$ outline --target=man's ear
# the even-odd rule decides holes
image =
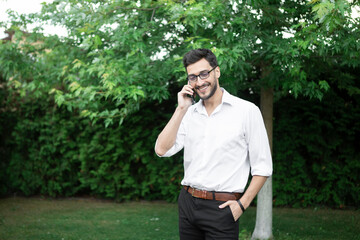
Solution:
[[[218,66],[215,68],[216,78],[220,78],[221,74],[219,66]]]

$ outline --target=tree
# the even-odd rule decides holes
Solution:
[[[61,25],[68,29],[69,37],[61,38],[56,36],[44,37],[38,32],[28,35],[25,41],[30,43],[40,40],[44,43],[38,45],[24,44],[23,40],[16,43],[21,49],[11,46],[2,46],[10,54],[4,54],[0,57],[1,69],[10,85],[23,96],[32,91],[39,95],[51,94],[59,106],[65,106],[69,111],[73,111],[84,117],[90,118],[93,122],[102,121],[108,126],[116,121],[121,123],[142,104],[150,100],[161,102],[169,97],[168,86],[185,83],[185,74],[181,61],[183,54],[190,49],[201,47],[212,49],[218,57],[222,72],[221,83],[231,94],[242,95],[245,91],[250,95],[261,95],[260,104],[271,144],[272,142],[272,109],[273,103],[285,96],[303,96],[320,99],[329,88],[328,79],[340,85],[352,94],[358,94],[359,90],[353,76],[344,74],[342,67],[359,67],[359,20],[350,18],[349,12],[354,5],[359,5],[358,0],[351,3],[344,1],[312,1],[313,6],[304,0],[220,1],[173,1],[169,0],[155,1],[148,0],[135,2],[127,1],[70,0],[64,1],[56,1],[50,4],[44,4],[41,14],[22,16],[13,15],[13,19],[8,27],[17,30],[29,23],[36,22],[40,24],[47,22],[57,25]],[[271,177],[259,195],[257,221],[253,238],[272,238],[271,221],[272,188]],[[323,78],[327,70],[332,68],[336,76],[341,76],[341,81],[337,78]],[[18,40],[22,33],[17,31]],[[21,56],[15,59],[10,56]],[[260,215],[266,211],[266,216]]]

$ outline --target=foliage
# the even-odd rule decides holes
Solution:
[[[2,24],[15,34],[12,41],[0,43],[1,105],[1,153],[3,157],[0,163],[1,193],[20,192],[27,195],[42,194],[53,196],[68,196],[78,194],[90,194],[119,200],[136,199],[166,199],[172,202],[176,199],[182,174],[181,155],[170,159],[160,159],[155,156],[153,148],[156,137],[169,118],[175,104],[173,97],[185,81],[185,72],[181,62],[182,55],[189,49],[203,47],[212,49],[218,57],[221,73],[221,85],[233,94],[257,100],[260,87],[275,88],[274,193],[277,205],[307,206],[314,204],[324,204],[334,206],[359,205],[359,178],[350,171],[358,171],[358,150],[359,126],[355,124],[348,130],[349,123],[357,122],[359,110],[358,99],[360,91],[357,75],[360,65],[359,18],[350,17],[351,10],[359,2],[335,1],[233,1],[192,1],[152,0],[136,1],[56,0],[43,6],[41,13],[19,16],[14,12],[10,21]],[[45,22],[65,27],[69,33],[67,37],[43,36],[40,28]],[[31,33],[22,32],[31,22],[40,26]],[[314,99],[325,99],[321,103]]]
[[[77,171],[79,163],[77,158],[78,146],[75,137],[78,133],[79,124],[76,124],[76,117],[71,118],[72,116],[65,111],[55,109],[45,101],[36,103],[30,102],[22,103],[21,106],[23,113],[18,115],[12,132],[11,145],[7,169],[8,180],[5,184],[10,191],[18,191],[26,195],[43,194],[54,196],[62,195],[67,196],[72,195],[78,191],[79,181],[77,175]]]
[[[166,116],[158,116],[153,106],[149,105],[145,106],[122,125],[105,128],[101,125],[94,125],[89,121],[70,114],[66,109],[46,106],[46,100],[35,104],[28,102],[20,104],[25,114],[19,115],[12,132],[12,145],[9,160],[4,167],[7,176],[2,183],[7,186],[7,190],[2,190],[2,194],[9,192],[19,192],[26,195],[40,194],[54,196],[72,196],[76,194],[89,194],[118,200],[143,199],[164,199],[175,202],[178,193],[179,185],[182,174],[182,163],[173,159],[165,159],[160,161],[155,155],[153,148],[157,133],[162,126],[156,119],[164,121]]]
[[[324,97],[324,101],[320,102],[313,101],[309,102],[304,99],[295,100],[291,99],[284,99],[276,104],[274,138],[274,163],[274,197],[275,205],[288,205],[301,207],[319,205],[327,205],[339,207],[350,206],[359,206],[360,200],[356,195],[360,192],[359,177],[360,165],[358,160],[360,156],[359,147],[360,126],[357,120],[360,116],[360,112],[358,98],[341,98],[344,91],[338,92],[331,91]]]
[[[85,132],[82,137],[84,146],[79,150],[79,159],[81,162],[81,171],[80,180],[83,186],[88,188],[93,194],[118,200],[143,199],[165,199],[171,201],[175,201],[178,193],[180,181],[183,175],[182,168],[182,162],[175,159],[159,159],[155,156],[153,148],[158,132],[163,125],[159,124],[159,120],[165,121],[163,117],[157,115],[158,106],[145,105],[141,110],[130,117],[122,126],[104,129],[102,126],[94,126],[91,131]]]
[[[152,100],[161,101],[168,98],[167,85],[169,81],[185,81],[184,70],[181,64],[181,56],[191,48],[203,47],[212,48],[217,55],[222,69],[222,85],[235,94],[251,87],[254,92],[261,86],[273,87],[284,94],[291,91],[294,96],[304,95],[320,99],[329,86],[326,81],[309,78],[303,65],[303,61],[317,54],[327,57],[328,53],[316,52],[312,46],[322,30],[316,31],[317,35],[308,34],[310,30],[316,28],[316,23],[306,26],[303,21],[312,18],[311,7],[304,1],[228,1],[172,1],[168,0],[156,1],[93,1],[75,0],[57,1],[44,5],[41,13],[24,16],[14,15],[12,21],[5,25],[17,32],[17,46],[22,48],[21,60],[16,60],[15,68],[8,66],[9,60],[2,69],[9,78],[14,77],[19,87],[30,90],[44,87],[44,93],[54,94],[55,100],[59,106],[64,105],[70,110],[77,109],[82,116],[90,118],[94,123],[100,119],[108,126],[115,122],[122,123],[125,117],[139,109],[139,104],[143,101]],[[47,22],[65,27],[68,31],[68,36],[60,39],[55,36],[44,38],[37,32],[26,36],[26,41],[18,30],[23,26],[32,23],[42,24]],[[295,25],[299,27],[295,38],[283,37],[286,32],[293,34]],[[350,49],[359,44],[344,34],[338,37],[349,39]],[[326,49],[327,44],[325,40],[316,44],[320,50]],[[316,13],[325,14],[323,10],[326,6],[314,6]],[[51,75],[42,74],[51,70]],[[109,102],[115,103],[110,109]],[[342,11],[350,9],[344,6]],[[348,27],[348,31],[357,27]]]
[[[131,115],[121,126],[112,126],[105,128],[100,124],[93,124],[88,120],[73,116],[64,108],[50,108],[44,105],[45,101],[39,101],[34,105],[32,101],[23,103],[20,107],[24,114],[18,117],[12,132],[13,137],[9,162],[2,162],[7,173],[2,182],[8,189],[1,193],[17,192],[29,195],[40,194],[54,196],[68,196],[87,194],[119,200],[142,199],[166,199],[170,201],[176,200],[182,175],[182,164],[181,155],[170,159],[160,159],[154,155],[153,147],[157,134],[168,120],[171,114],[159,115],[158,112],[171,112],[174,102],[152,103],[143,106],[140,111]],[[344,89],[327,93],[322,102],[303,99],[285,98],[275,103],[274,156],[274,197],[275,205],[307,206],[324,205],[340,207],[349,206],[359,206],[359,153],[358,149],[360,126],[357,120],[360,116],[359,103],[357,97],[350,97]]]

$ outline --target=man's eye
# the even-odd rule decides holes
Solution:
[[[208,75],[208,73],[206,72],[204,73],[200,73],[200,77],[202,78],[206,78]]]

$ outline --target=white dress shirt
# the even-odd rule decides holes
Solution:
[[[201,99],[189,108],[182,121],[178,131],[176,141],[174,145],[163,157],[169,157],[175,154],[184,148],[184,177],[181,184],[190,186],[202,190],[224,192],[244,192],[248,180],[250,169],[252,175],[269,176],[272,174],[272,159],[267,135],[262,116],[258,107],[252,103],[231,95],[226,90],[222,89],[223,93],[222,102],[209,117]]]

